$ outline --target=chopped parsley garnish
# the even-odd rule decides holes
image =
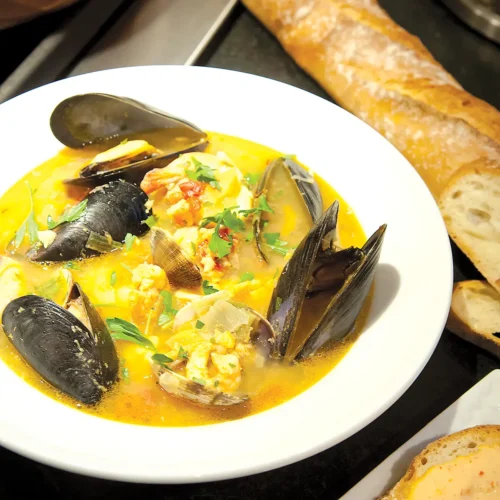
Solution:
[[[248,242],[249,242],[254,239],[254,234],[251,232],[249,233],[245,236],[245,241]]]
[[[78,270],[81,268],[78,265],[71,261],[68,261],[64,266],[64,268],[69,269]]]
[[[247,216],[253,214],[257,214],[257,215],[263,212],[274,213],[274,212],[268,204],[266,195],[262,194],[263,195],[260,195],[258,199],[258,203],[256,207],[249,209],[239,210],[239,213],[245,216]]]
[[[167,363],[170,363],[174,361],[169,357],[165,355],[160,353],[155,353],[157,354],[152,355],[152,359],[158,364],[165,368],[170,369],[167,365]]]
[[[61,287],[64,283],[64,279],[61,274],[43,283],[41,285],[35,286],[35,290],[36,294],[42,297],[46,298],[51,299],[56,296]]]
[[[236,368],[236,365],[233,363],[229,363],[229,366],[232,368]]]
[[[221,190],[220,185],[214,174],[216,170],[208,166],[203,164],[195,158],[193,157],[190,159],[195,167],[195,170],[186,169],[185,171],[188,178],[192,180],[208,183],[212,187],[215,189]]]
[[[178,311],[173,308],[173,297],[170,291],[163,291],[159,292],[163,300],[163,304],[164,308],[159,318],[158,322],[159,326],[163,326],[173,320]]]
[[[33,192],[29,183],[27,182],[30,194],[30,198],[31,208],[28,216],[26,219],[16,232],[14,240],[14,247],[17,249],[22,242],[27,231],[31,245],[38,241],[38,226],[35,220],[34,215],[34,211]]]
[[[282,304],[282,298],[278,296],[276,299],[275,306],[275,311],[279,311],[280,308]]]
[[[220,291],[213,286],[211,285],[210,284],[208,280],[204,280],[202,284],[202,287],[204,295],[209,295],[214,293],[218,293],[216,292]]]
[[[196,255],[197,251],[197,247],[195,243],[193,242],[191,242],[191,247],[193,255]]]
[[[244,177],[247,184],[251,187],[255,186],[258,182],[261,176],[261,174],[257,173],[246,173]]]
[[[113,339],[131,342],[150,350],[156,351],[154,344],[140,332],[136,325],[125,320],[116,317],[105,319],[108,327],[112,333],[111,335]]]
[[[195,325],[197,329],[202,329],[205,325],[202,321],[198,320],[197,320]]]
[[[237,206],[226,208],[221,212],[212,216],[202,219],[199,227],[205,227],[209,224],[212,223],[216,224],[214,231],[209,242],[209,249],[221,259],[230,253],[233,243],[233,239],[230,233],[227,234],[228,240],[221,237],[219,233],[220,226],[222,225],[233,231],[241,231],[245,229],[245,225],[243,221],[239,219],[237,215],[233,210],[238,208]]]
[[[264,238],[266,241],[267,245],[270,249],[283,256],[285,256],[288,250],[285,248],[288,244],[288,243],[279,239],[280,233],[264,233]]]
[[[50,215],[47,218],[47,223],[48,229],[53,229],[63,223],[73,222],[80,218],[83,214],[86,209],[88,200],[84,199],[83,201],[72,207],[64,211],[59,221],[55,222]]]
[[[121,371],[123,380],[128,383],[129,381],[129,369],[123,365],[125,365],[125,360],[123,359],[120,364],[122,365]]]
[[[240,277],[240,283],[247,281],[250,281],[254,279],[254,274],[250,272],[244,272]]]
[[[213,387],[218,387],[219,384],[219,380],[215,380],[213,385],[215,386]]]
[[[115,271],[114,270],[111,274],[110,279],[110,286],[114,286],[116,284],[117,276]]]
[[[151,228],[156,225],[158,221],[158,217],[152,214],[146,219],[143,222]]]
[[[188,355],[187,350],[186,352],[182,346],[180,346],[178,354],[178,359],[183,359],[187,360],[188,359]]]
[[[126,250],[129,251],[131,250],[136,238],[136,236],[131,234],[132,233],[127,233],[124,240],[125,244]]]
[[[194,382],[204,386],[206,383],[207,382],[203,379],[196,377],[192,377],[192,379]]]

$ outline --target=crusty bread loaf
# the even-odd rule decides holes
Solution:
[[[455,460],[460,457],[464,457],[478,452],[480,446],[486,445],[494,447],[500,447],[500,426],[496,425],[484,425],[470,428],[443,437],[427,445],[422,452],[415,457],[402,479],[388,492],[379,500],[403,500],[407,497],[407,493],[428,470],[434,466],[438,466]],[[489,472],[485,469],[484,473],[485,475]]]
[[[500,294],[486,281],[471,280],[458,283],[454,286],[451,308],[447,323],[447,328],[459,336],[490,352],[500,358]]]
[[[286,50],[306,72],[316,79],[339,104],[375,128],[400,150],[420,174],[440,205],[451,236],[487,279],[500,291],[499,277],[500,267],[500,220],[498,206],[500,159],[500,113],[493,107],[465,91],[432,56],[419,40],[397,25],[378,4],[376,0],[242,0],[245,4],[278,39]]]

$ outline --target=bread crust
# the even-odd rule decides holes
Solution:
[[[395,486],[381,497],[378,500],[402,500],[403,498],[398,495],[421,477],[427,471],[430,466],[450,461],[449,456],[442,452],[444,449],[457,448],[461,452],[455,456],[465,456],[477,452],[477,446],[481,445],[500,446],[500,425],[478,425],[440,438],[426,446],[412,461],[405,474]],[[438,462],[440,457],[443,458],[442,462]],[[432,465],[429,464],[432,456]]]

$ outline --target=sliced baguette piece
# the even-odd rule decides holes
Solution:
[[[500,359],[500,295],[487,281],[472,280],[460,282],[454,285],[451,308],[446,327],[461,338],[489,351]]]
[[[433,466],[441,466],[447,463],[456,462],[458,458],[467,456],[481,452],[481,446],[487,445],[496,448],[500,448],[500,425],[483,425],[469,428],[443,437],[427,445],[422,452],[415,457],[402,479],[389,491],[378,500],[405,500],[424,474]],[[484,478],[488,477],[488,467],[484,468]],[[498,467],[498,461],[488,464],[494,467]],[[480,480],[482,476],[478,474],[477,479]],[[500,457],[500,449],[498,452]]]
[[[441,194],[439,201],[439,206],[447,227],[449,234],[482,274],[496,290],[500,292],[500,170],[497,163],[482,160],[463,167],[454,174]]]

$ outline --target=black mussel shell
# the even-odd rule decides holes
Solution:
[[[269,200],[274,194],[270,186],[273,177],[280,169],[284,169],[288,173],[290,181],[289,186],[284,186],[280,185],[280,189],[298,189],[305,206],[311,217],[312,224],[315,224],[320,218],[323,212],[323,203],[319,187],[312,175],[295,162],[288,158],[284,157],[279,157],[268,165],[260,181],[255,194],[256,201],[261,194],[265,194]],[[253,222],[253,229],[255,237],[255,244],[258,254],[266,263],[268,260],[261,241],[261,236],[263,220],[261,214],[257,213],[254,217]],[[270,213],[269,217],[273,217]]]
[[[186,153],[203,152],[209,144],[205,141],[176,152],[153,157],[118,168],[101,171],[95,169],[89,174],[83,168],[80,173],[80,177],[63,180],[64,184],[85,188],[92,188],[112,181],[123,180],[133,184],[140,185],[146,173],[153,169],[165,167],[181,155]]]
[[[28,254],[28,258],[33,261],[42,262],[71,260],[93,256],[99,253],[86,247],[91,232],[104,236],[108,235],[116,242],[123,242],[127,233],[137,236],[142,236],[150,229],[144,222],[149,216],[145,205],[148,200],[147,196],[138,186],[122,181],[114,181],[98,187],[87,195],[87,206],[81,217],[73,222],[64,223],[54,229],[57,235],[54,241],[46,248],[38,246],[32,249]]]
[[[317,256],[321,248],[323,236],[334,229],[337,223],[339,205],[337,201],[329,207],[297,248],[283,269],[274,291],[268,311],[267,317],[276,335],[273,354],[277,356],[284,356],[290,341],[297,328],[304,301],[306,297],[308,286],[312,279],[312,275]]]
[[[64,100],[53,110],[50,120],[51,131],[59,141],[70,148],[80,148],[90,144],[100,143],[115,139],[127,138],[134,134],[147,132],[158,129],[175,128],[182,129],[182,133],[192,138],[194,142],[206,137],[205,133],[194,125],[182,119],[171,116],[162,111],[129,98],[99,93],[90,93],[73,96]]]
[[[87,313],[92,327],[92,332],[79,320],[64,308],[47,299],[34,295],[27,295],[16,299],[9,303],[3,312],[2,319],[3,328],[8,337],[24,359],[45,379],[59,390],[88,405],[96,404],[117,379],[119,362],[113,342],[103,322],[84,294],[78,289],[85,305],[88,309]]]

